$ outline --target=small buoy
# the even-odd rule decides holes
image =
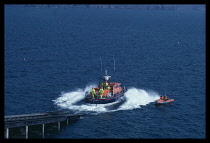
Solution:
[[[24,61],[27,59],[23,58]]]
[[[179,45],[179,42],[178,43]]]

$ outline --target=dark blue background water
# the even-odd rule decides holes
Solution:
[[[103,67],[108,69],[109,75],[114,75],[114,79],[125,84],[129,87],[134,87],[138,89],[152,90],[160,94],[169,94],[171,98],[175,99],[175,103],[167,106],[154,106],[153,102],[136,109],[103,113],[95,115],[87,115],[77,122],[67,127],[57,134],[49,137],[52,138],[205,138],[205,105],[205,22],[205,11],[197,10],[164,11],[127,9],[61,8],[42,8],[28,7],[5,5],[5,97],[5,115],[35,113],[59,110],[59,107],[52,102],[59,97],[62,91],[70,92],[80,88],[84,89],[89,83],[97,83],[97,77],[101,76],[100,69],[100,56],[102,57],[103,63]],[[116,72],[113,74],[113,55],[115,56],[116,68]]]

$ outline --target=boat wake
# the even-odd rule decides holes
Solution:
[[[53,100],[54,104],[63,109],[68,109],[78,113],[84,113],[82,112],[88,113],[86,112],[93,113],[97,113],[110,112],[122,110],[131,110],[137,108],[142,108],[140,107],[148,104],[151,102],[153,102],[158,99],[160,95],[157,93],[153,91],[147,91],[143,89],[133,88],[135,87],[128,88],[127,92],[125,94],[124,100],[122,101],[118,101],[113,103],[103,104],[97,104],[99,105],[93,104],[89,104],[85,103],[84,98],[85,93],[86,91],[90,91],[92,87],[94,87],[97,85],[89,85],[85,87],[87,88],[81,89],[80,88],[74,91],[70,92],[62,92],[60,96],[57,99]]]

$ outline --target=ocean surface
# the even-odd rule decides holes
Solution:
[[[52,111],[68,111],[74,114],[86,114],[77,121],[69,125],[57,132],[46,135],[46,138],[83,139],[89,138],[94,139],[114,138],[115,139],[163,139],[168,138],[183,139],[201,139],[206,138],[206,97],[205,70],[206,64],[205,58],[206,36],[206,14],[204,10],[149,10],[127,9],[115,9],[43,7],[38,8],[34,7],[26,7],[19,5],[5,5],[4,34],[4,114],[9,115],[37,113]],[[121,103],[102,105],[89,105],[84,102],[84,93],[98,84],[99,77],[103,76],[106,68],[109,75],[113,76],[109,80],[122,83],[127,86],[128,90],[125,96],[126,100]],[[165,94],[176,101],[172,104],[157,106],[154,103],[160,96]],[[115,70],[114,72],[113,55],[115,59]],[[102,73],[100,56],[102,60]]]

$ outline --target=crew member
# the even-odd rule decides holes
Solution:
[[[106,86],[108,86],[108,82],[106,80],[104,84]]]
[[[161,94],[160,99],[163,100],[163,96]]]
[[[165,96],[163,96],[162,99],[165,100]]]
[[[110,89],[109,90],[112,88],[108,85],[106,89]]]
[[[100,94],[99,96],[101,99],[104,92],[103,88],[101,87],[99,91],[99,95]]]
[[[108,82],[106,80],[103,85],[104,89],[109,89],[107,88],[108,86]]]
[[[165,101],[169,99],[167,98],[169,97],[165,96]]]
[[[100,84],[100,88],[103,87],[104,83],[103,82]]]
[[[92,88],[91,93],[92,93],[92,97],[94,97],[96,93],[94,88]]]

